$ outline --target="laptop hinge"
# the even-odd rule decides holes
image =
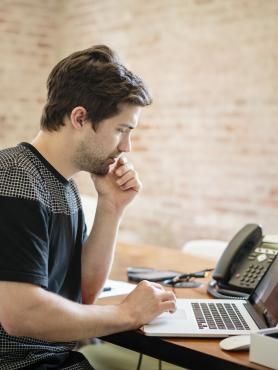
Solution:
[[[257,312],[249,301],[247,301],[244,305],[246,309],[260,330],[261,329],[268,328],[268,326],[264,318],[259,315],[258,312]]]

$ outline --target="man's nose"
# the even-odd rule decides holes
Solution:
[[[127,137],[123,138],[119,144],[118,149],[121,152],[130,152],[131,150],[131,141],[130,136],[125,136]]]

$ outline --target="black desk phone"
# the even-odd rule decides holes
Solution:
[[[263,236],[262,228],[256,224],[247,224],[238,232],[230,242],[222,254],[212,275],[212,279],[208,286],[208,293],[215,298],[229,298],[234,297],[247,298],[251,292],[262,278],[270,266],[273,260],[277,257],[278,251],[278,236]]]

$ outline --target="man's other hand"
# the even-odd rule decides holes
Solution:
[[[150,282],[144,280],[140,282],[137,286],[124,300],[121,304],[121,307],[123,311],[123,314],[130,318],[131,325],[132,325],[131,329],[136,329],[143,325],[148,323],[156,317],[164,312],[169,312],[174,313],[176,310],[176,298],[173,292],[165,290],[161,285],[156,283]]]

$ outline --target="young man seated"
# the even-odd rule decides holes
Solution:
[[[139,175],[123,154],[131,150],[131,133],[137,126],[141,109],[152,102],[143,81],[122,65],[113,51],[106,46],[100,45],[72,54],[59,62],[50,73],[47,83],[47,101],[42,114],[40,131],[31,143],[21,143],[14,147],[0,151],[0,236],[1,240],[0,255],[0,367],[7,370],[20,369],[91,369],[90,364],[81,353],[73,351],[76,341],[80,340],[138,328],[163,312],[175,310],[175,296],[158,285],[144,281],[118,305],[101,306],[94,303],[106,280],[112,263],[118,229],[125,208],[141,190]],[[89,173],[98,195],[97,207],[93,226],[87,233],[78,190],[71,177],[79,171],[85,171]]]

